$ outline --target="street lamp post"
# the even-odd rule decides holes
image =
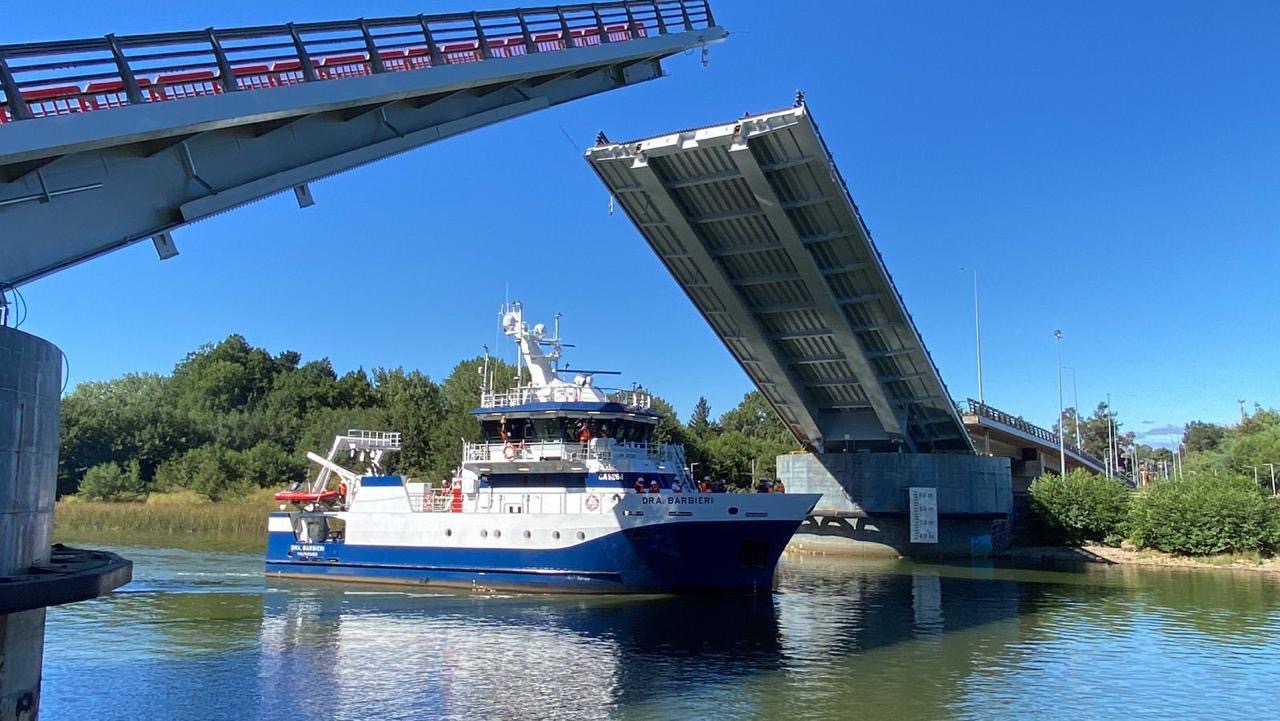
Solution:
[[[979,288],[978,281],[978,273],[976,269],[970,269],[962,266],[960,270],[972,270],[973,278],[974,310],[975,340],[978,397],[979,402],[985,404],[983,385],[983,378],[981,344]]]
[[[1073,403],[1074,407],[1073,414],[1073,424],[1075,428],[1075,445],[1077,449],[1082,449],[1082,443],[1080,425],[1080,409],[1078,401],[1078,389],[1076,371],[1075,367],[1064,367],[1064,370],[1070,371],[1072,376],[1073,394]]]
[[[1262,465],[1268,466],[1270,470],[1271,478],[1271,483],[1273,491],[1273,496],[1277,494],[1277,487],[1276,482],[1275,467],[1274,463],[1266,463]]]
[[[1062,332],[1058,329],[1054,329],[1053,334],[1056,340],[1058,361],[1058,383],[1059,405],[1059,427],[1058,434],[1059,438],[1060,460],[1060,473],[1065,476],[1066,472],[1064,430],[1062,425],[1063,411],[1062,357],[1061,356],[1061,346]]]

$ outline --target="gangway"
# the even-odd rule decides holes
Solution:
[[[152,238],[162,259],[176,254],[172,229],[291,188],[303,208],[313,203],[309,182],[473,129],[569,101],[661,77],[661,59],[724,39],[706,0],[631,1],[135,35],[0,46],[0,224],[7,242],[0,266],[0,284],[17,285],[136,241]]]
[[[799,98],[794,108],[744,117],[732,122],[624,143],[603,142],[586,152],[587,160],[699,311],[800,442],[810,450],[972,454],[971,439],[808,110]]]

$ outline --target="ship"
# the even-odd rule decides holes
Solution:
[[[519,302],[502,306],[501,331],[517,345],[517,377],[503,389],[486,362],[478,406],[471,412],[479,419],[480,440],[463,442],[461,463],[450,478],[436,485],[384,472],[388,455],[402,448],[400,432],[350,430],[336,438],[327,456],[307,453],[320,469],[312,481],[275,495],[282,509],[269,515],[265,567],[268,576],[465,588],[476,592],[630,593],[771,592],[776,565],[789,539],[821,498],[818,494],[742,493],[692,482],[682,445],[663,441],[657,429],[662,418],[645,388],[614,389],[597,386],[594,377],[609,372],[562,369],[559,315],[552,334],[540,323],[528,326]],[[350,470],[339,462],[363,464],[363,473]]]

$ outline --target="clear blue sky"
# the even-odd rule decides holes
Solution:
[[[1275,269],[1280,266],[1280,4],[1272,2],[717,2],[712,6],[732,37],[712,50],[707,69],[693,55],[667,61],[669,77],[488,128],[314,184],[318,206],[298,211],[291,196],[276,197],[177,231],[180,257],[161,263],[143,243],[26,286],[30,330],[56,342],[68,353],[72,383],[137,371],[165,371],[195,346],[240,331],[254,344],[331,358],[338,370],[404,365],[442,378],[455,361],[493,343],[497,309],[507,288],[539,319],[561,312],[577,366],[616,367],[668,397],[685,417],[701,393],[719,414],[752,386],[622,214],[608,215],[608,196],[565,134],[584,147],[600,128],[616,139],[653,134],[786,106],[801,87],[953,397],[976,396],[970,266],[981,270],[986,399],[1048,426],[1057,410],[1053,328],[1063,329],[1065,363],[1077,368],[1081,405],[1088,408],[1109,392],[1128,429],[1149,433],[1197,419],[1226,423],[1238,418],[1237,399],[1277,406]],[[466,2],[221,0],[215,3],[48,0],[7,7],[0,42],[493,7]]]

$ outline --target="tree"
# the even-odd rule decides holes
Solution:
[[[710,418],[710,406],[705,397],[700,396],[690,417],[687,427],[690,434],[702,437],[708,436],[712,431],[712,424]]]
[[[444,404],[439,387],[420,371],[405,371],[402,367],[393,370],[375,369],[374,376],[379,405],[383,409],[381,429],[401,432],[402,449],[388,460],[388,468],[409,476],[424,477],[432,473],[433,452],[432,445],[433,433],[444,414]]]
[[[1215,452],[1227,437],[1227,429],[1219,425],[1197,421],[1192,421],[1185,426],[1182,444],[1187,452]]]
[[[742,402],[733,409],[721,416],[718,425],[724,432],[737,431],[749,437],[794,446],[796,442],[794,436],[788,429],[759,391],[753,391],[744,395]]]
[[[138,461],[132,460],[124,467],[117,463],[112,462],[100,464],[88,469],[79,488],[80,495],[91,500],[122,501],[136,501],[145,496],[145,490],[141,480]]]

